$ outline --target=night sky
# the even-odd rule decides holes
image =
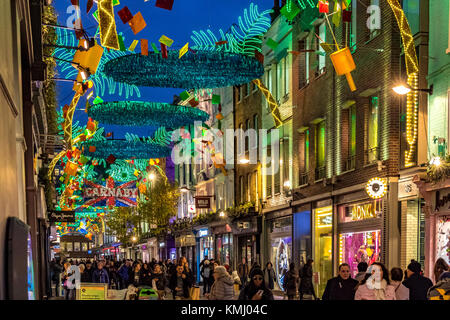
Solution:
[[[150,45],[152,41],[159,46],[158,40],[163,34],[175,41],[169,49],[179,50],[187,41],[194,45],[190,37],[193,31],[211,29],[218,37],[220,28],[227,31],[232,24],[238,22],[238,17],[243,15],[244,9],[249,8],[251,2],[257,4],[260,12],[271,9],[273,5],[273,0],[191,0],[175,0],[171,11],[155,7],[156,0],[120,0],[120,4],[114,7],[116,19],[117,30],[124,38],[125,48],[129,47],[133,40],[149,39],[149,50],[153,51]],[[147,88],[141,87],[141,99],[134,96],[128,99],[171,103],[174,95],[184,91],[179,89]],[[123,24],[117,13],[124,5],[128,7],[133,15],[140,11],[147,24],[146,28],[135,36],[128,24]],[[96,31],[98,24],[92,15],[97,8],[95,3],[89,14],[86,14],[87,0],[80,0],[82,23],[89,36],[93,36]],[[53,0],[58,16],[58,24],[66,26],[69,16],[74,13],[70,10],[71,0]],[[147,136],[153,134],[154,128],[131,128],[99,125],[105,127],[106,132],[114,131],[114,138],[122,138],[126,132],[131,132]],[[58,82],[58,101],[60,105],[69,104],[73,96],[72,83]],[[86,102],[84,98],[79,102],[75,116],[75,121],[79,120],[82,124],[87,122],[87,115],[83,110]],[[111,95],[100,96],[105,101],[112,101],[125,100],[125,96]],[[140,53],[140,42],[134,51]]]

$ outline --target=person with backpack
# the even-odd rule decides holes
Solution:
[[[446,271],[442,273],[441,274],[436,284],[428,290],[427,297],[428,300],[450,300],[450,271]]]
[[[421,275],[421,264],[415,260],[411,260],[411,263],[408,265],[407,270],[408,275],[407,279],[403,281],[403,285],[409,289],[410,296],[408,300],[427,300],[427,295],[428,291],[433,285],[432,281],[428,278]]]
[[[316,297],[313,283],[312,279],[313,273],[312,265],[314,261],[312,259],[308,259],[307,263],[305,264],[299,273],[299,276],[301,280],[299,288],[299,294],[300,300],[303,300],[303,295],[306,294],[310,294],[314,297],[315,301],[319,299]]]
[[[211,285],[210,277],[212,276],[212,267],[209,260],[205,260],[203,263],[200,274],[203,279],[203,295],[210,293]]]
[[[288,295],[288,300],[294,300],[297,290],[298,277],[297,273],[295,269],[295,263],[291,262],[289,266],[289,270],[285,275],[283,281],[283,287],[286,292],[287,297]]]

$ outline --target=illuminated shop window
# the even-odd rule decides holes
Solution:
[[[325,207],[314,209],[314,241],[313,245],[314,251],[314,271],[318,272],[319,284],[317,289],[319,296],[322,296],[324,290],[328,279],[332,278],[332,223],[333,219],[332,214],[332,206]]]

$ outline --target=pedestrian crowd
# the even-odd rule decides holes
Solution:
[[[184,256],[177,260],[168,260],[158,262],[154,259],[149,263],[138,260],[125,259],[121,261],[113,260],[102,260],[98,261],[84,260],[76,262],[71,260],[62,262],[53,260],[51,266],[52,279],[56,287],[56,296],[58,296],[59,286],[63,285],[65,299],[70,300],[75,299],[75,289],[73,273],[79,271],[80,283],[100,283],[107,284],[109,289],[120,290],[143,287],[152,287],[158,294],[158,299],[167,299],[171,297],[175,300],[197,300],[200,296],[199,288],[196,288],[194,274]],[[399,268],[391,268],[390,273],[382,263],[374,262],[370,266],[364,262],[358,263],[358,272],[355,278],[351,278],[349,265],[345,263],[338,266],[338,276],[328,280],[321,300],[442,300],[450,290],[450,269],[444,259],[438,259],[434,269],[434,283],[423,275],[422,268],[419,262],[412,260],[405,271]],[[250,266],[244,258],[233,272],[228,264],[221,265],[218,261],[205,257],[199,266],[203,289],[203,297],[210,300],[273,300],[273,291],[277,278],[271,261],[262,268],[257,262]],[[313,260],[309,259],[297,272],[295,263],[290,263],[289,270],[282,275],[282,289],[289,300],[293,300],[298,294],[301,301],[308,295],[317,300],[313,279]]]

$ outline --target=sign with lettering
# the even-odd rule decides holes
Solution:
[[[199,196],[195,197],[195,207],[198,209],[209,209],[210,207],[210,197],[204,197]]]
[[[382,200],[376,200],[376,201],[361,203],[350,205],[341,206],[339,209],[340,218],[340,222],[346,222],[359,221],[369,219],[377,218],[381,217],[382,213]]]
[[[84,184],[86,186],[83,188],[85,201],[84,205],[89,206],[106,206],[110,207],[129,206],[136,206],[136,199],[138,195],[138,190],[136,187],[136,181],[131,181],[117,186],[111,177],[106,180],[105,186],[86,180]]]
[[[208,235],[208,229],[206,228],[202,229],[200,229],[198,233],[199,238],[200,237],[204,237]]]
[[[75,211],[61,211],[49,210],[48,212],[48,216],[50,223],[61,222],[70,222],[74,223],[75,221]]]
[[[81,283],[80,285],[80,289],[76,291],[77,300],[106,300],[107,294],[107,290],[108,285],[106,284],[92,283]]]

